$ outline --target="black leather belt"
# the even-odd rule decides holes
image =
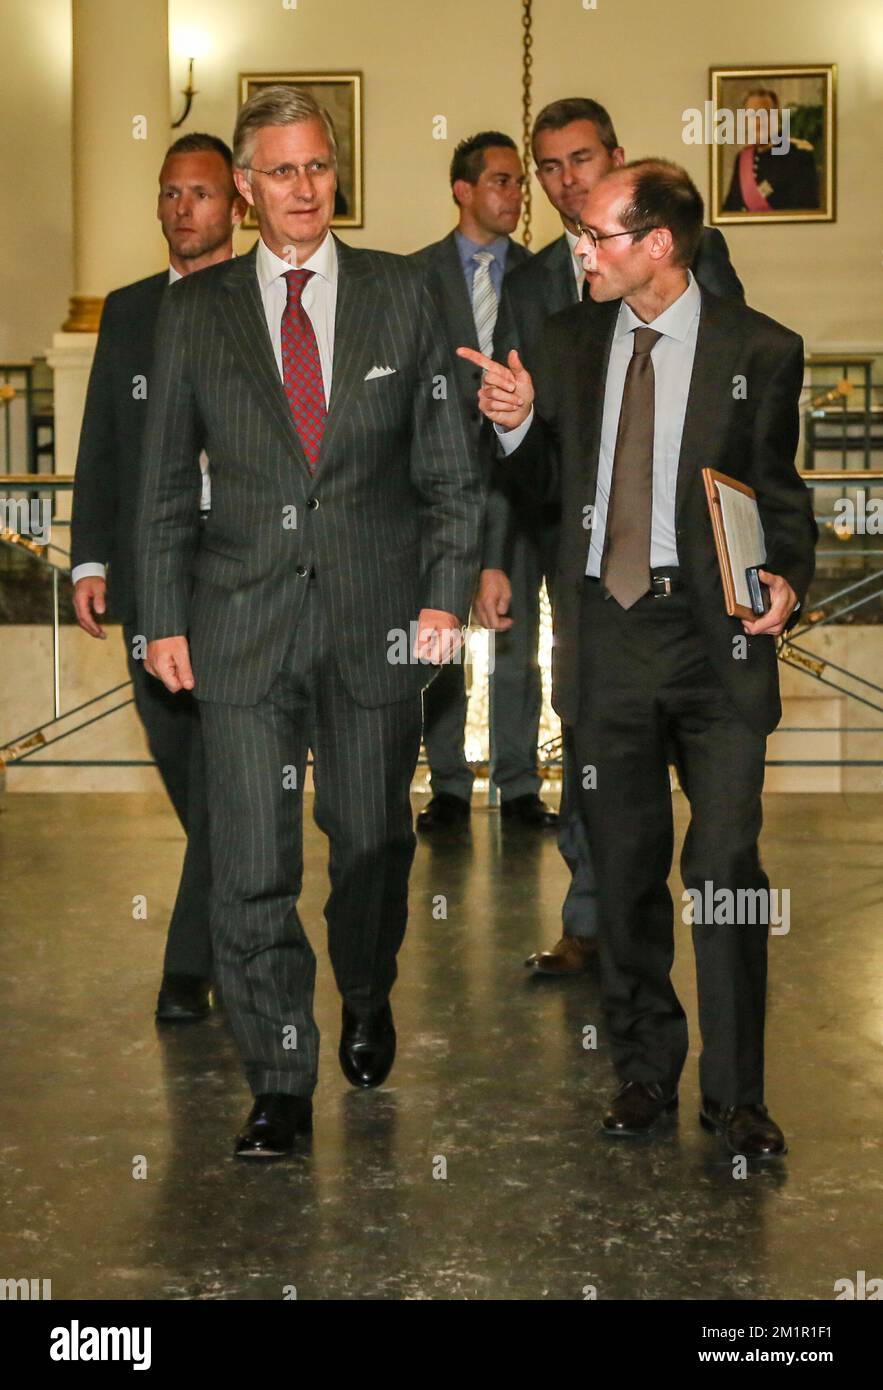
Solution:
[[[651,592],[654,597],[670,597],[672,593],[678,592],[684,588],[679,568],[674,566],[651,568]]]
[[[654,597],[669,597],[673,594],[684,589],[684,584],[678,566],[656,567],[650,571],[651,581],[651,587],[647,592]],[[598,577],[586,575],[584,580],[591,585],[602,585],[602,581]],[[604,597],[609,598],[609,594],[604,590]]]

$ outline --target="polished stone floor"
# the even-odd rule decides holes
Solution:
[[[778,795],[766,799],[765,859],[773,883],[791,889],[791,931],[771,940],[767,1099],[792,1144],[788,1159],[736,1179],[728,1154],[697,1123],[695,984],[688,929],[680,928],[676,983],[689,1013],[693,1040],[677,1123],[657,1139],[617,1143],[598,1133],[598,1117],[612,1080],[595,977],[543,982],[527,977],[522,958],[555,939],[566,872],[550,835],[503,831],[496,812],[477,807],[470,835],[419,847],[412,882],[412,917],[393,1000],[401,1045],[389,1085],[359,1094],[345,1084],[335,1061],[339,1010],[324,944],[325,840],[310,824],[303,914],[319,957],[318,1018],[324,1041],[313,1145],[290,1161],[255,1168],[231,1159],[231,1139],[250,1103],[224,1019],[158,1034],[152,1018],[166,920],[183,841],[159,796],[20,794],[0,799],[0,979],[4,1033],[0,1094],[0,1277],[51,1279],[53,1298],[199,1299],[308,1299],[583,1299],[592,1288],[600,1299],[832,1299],[837,1279],[883,1275],[883,1052],[883,796]],[[147,894],[148,921],[132,920],[132,897]],[[583,1048],[585,1025],[599,1026],[598,1049]],[[442,895],[448,916],[432,915]]]

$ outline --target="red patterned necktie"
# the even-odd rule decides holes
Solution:
[[[303,269],[291,269],[284,274],[287,284],[287,301],[281,322],[283,381],[293,420],[305,452],[310,473],[314,471],[318,459],[327,413],[320,357],[314,328],[302,304],[303,290],[314,272]]]

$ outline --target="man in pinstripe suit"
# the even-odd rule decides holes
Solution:
[[[237,187],[256,211],[261,235],[254,252],[171,288],[161,317],[144,455],[138,546],[139,621],[147,642],[147,668],[172,690],[195,689],[203,723],[212,825],[212,934],[221,990],[256,1102],[235,1144],[241,1157],[274,1157],[290,1151],[298,1133],[310,1130],[319,1036],[311,1013],[316,960],[296,910],[302,879],[302,793],[308,750],[313,752],[316,821],[329,837],[331,892],[325,908],[331,961],[344,1004],[339,1057],[346,1077],[359,1087],[381,1085],[393,1063],[395,1034],[389,1000],[407,916],[407,883],[415,845],[409,796],[421,736],[421,694],[431,667],[455,648],[477,578],[483,502],[480,468],[470,448],[447,347],[435,330],[423,273],[405,258],[345,247],[329,232],[336,184],[336,145],[330,119],[306,93],[276,86],[255,94],[240,111],[233,144]],[[212,460],[212,512],[201,536],[197,531],[198,453],[203,444]]]

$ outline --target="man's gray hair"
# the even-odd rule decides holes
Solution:
[[[323,125],[327,135],[335,168],[337,163],[337,142],[333,124],[326,110],[305,90],[290,86],[276,85],[257,90],[242,106],[238,115],[233,138],[233,161],[236,168],[247,169],[250,164],[257,135],[260,129],[270,126],[283,126],[317,120]]]

